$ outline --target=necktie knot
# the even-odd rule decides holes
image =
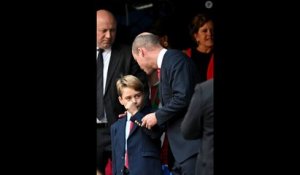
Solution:
[[[104,49],[100,48],[98,48],[97,51],[100,51],[98,52],[103,53]]]
[[[100,63],[103,68],[103,57],[102,52],[103,54],[104,49],[99,48],[97,49],[98,53],[97,60],[99,63],[99,59],[101,63]]]

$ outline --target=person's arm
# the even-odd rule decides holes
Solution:
[[[151,129],[147,129],[147,128],[142,126],[142,122],[141,119],[147,114],[151,111],[151,108],[146,106],[140,111],[137,110],[137,108],[132,101],[131,101],[127,103],[125,107],[127,110],[132,116],[130,119],[133,123],[139,127],[141,127],[143,131],[144,132],[153,139],[157,138],[161,138],[160,137],[163,131],[164,130],[157,125],[153,126]]]
[[[160,138],[163,132],[163,128],[157,125],[155,125],[150,129],[145,128],[147,127],[140,126],[142,125],[142,121],[138,119],[144,118],[142,117],[146,116],[142,113],[141,112],[137,112],[135,115],[130,118],[130,120],[140,127],[142,128],[143,132],[144,132],[153,139]]]
[[[172,90],[171,95],[172,96],[169,102],[164,104],[164,106],[156,111],[155,114],[157,119],[157,123],[160,125],[164,124],[166,122],[181,113],[182,115],[180,116],[183,116],[187,108],[194,90],[194,86],[195,82],[194,77],[193,70],[189,61],[187,61],[187,58],[183,58],[186,60],[181,59],[177,60],[177,61],[169,72],[169,79],[164,81],[169,81]],[[161,82],[160,85],[165,86],[163,85],[167,82]]]

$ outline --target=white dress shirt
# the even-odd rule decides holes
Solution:
[[[167,49],[163,48],[159,53],[157,60],[157,64],[159,69],[161,68],[162,63],[164,54],[166,53]]]
[[[127,140],[130,133],[130,126],[131,120],[130,122],[131,115],[128,111],[127,113],[127,117],[125,131],[125,141],[126,139],[125,148],[125,152],[127,149]]]

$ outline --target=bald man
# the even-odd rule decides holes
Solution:
[[[129,74],[134,75],[142,81],[145,87],[145,96],[148,97],[149,93],[146,74],[142,71],[137,63],[133,58],[131,52],[131,47],[126,45],[115,43],[117,28],[117,21],[113,14],[107,10],[101,9],[96,12],[97,18],[97,49],[96,53],[97,71],[97,114],[96,118],[97,126],[97,169],[104,175],[105,166],[109,158],[111,158],[111,146],[110,127],[117,119],[119,114],[124,113],[125,109],[119,102],[116,87],[115,85],[117,80],[123,75],[127,75]]]

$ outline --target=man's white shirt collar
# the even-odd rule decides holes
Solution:
[[[162,48],[158,55],[157,62],[158,68],[161,68],[162,63],[165,52],[166,54],[167,49],[163,48],[163,50]]]

